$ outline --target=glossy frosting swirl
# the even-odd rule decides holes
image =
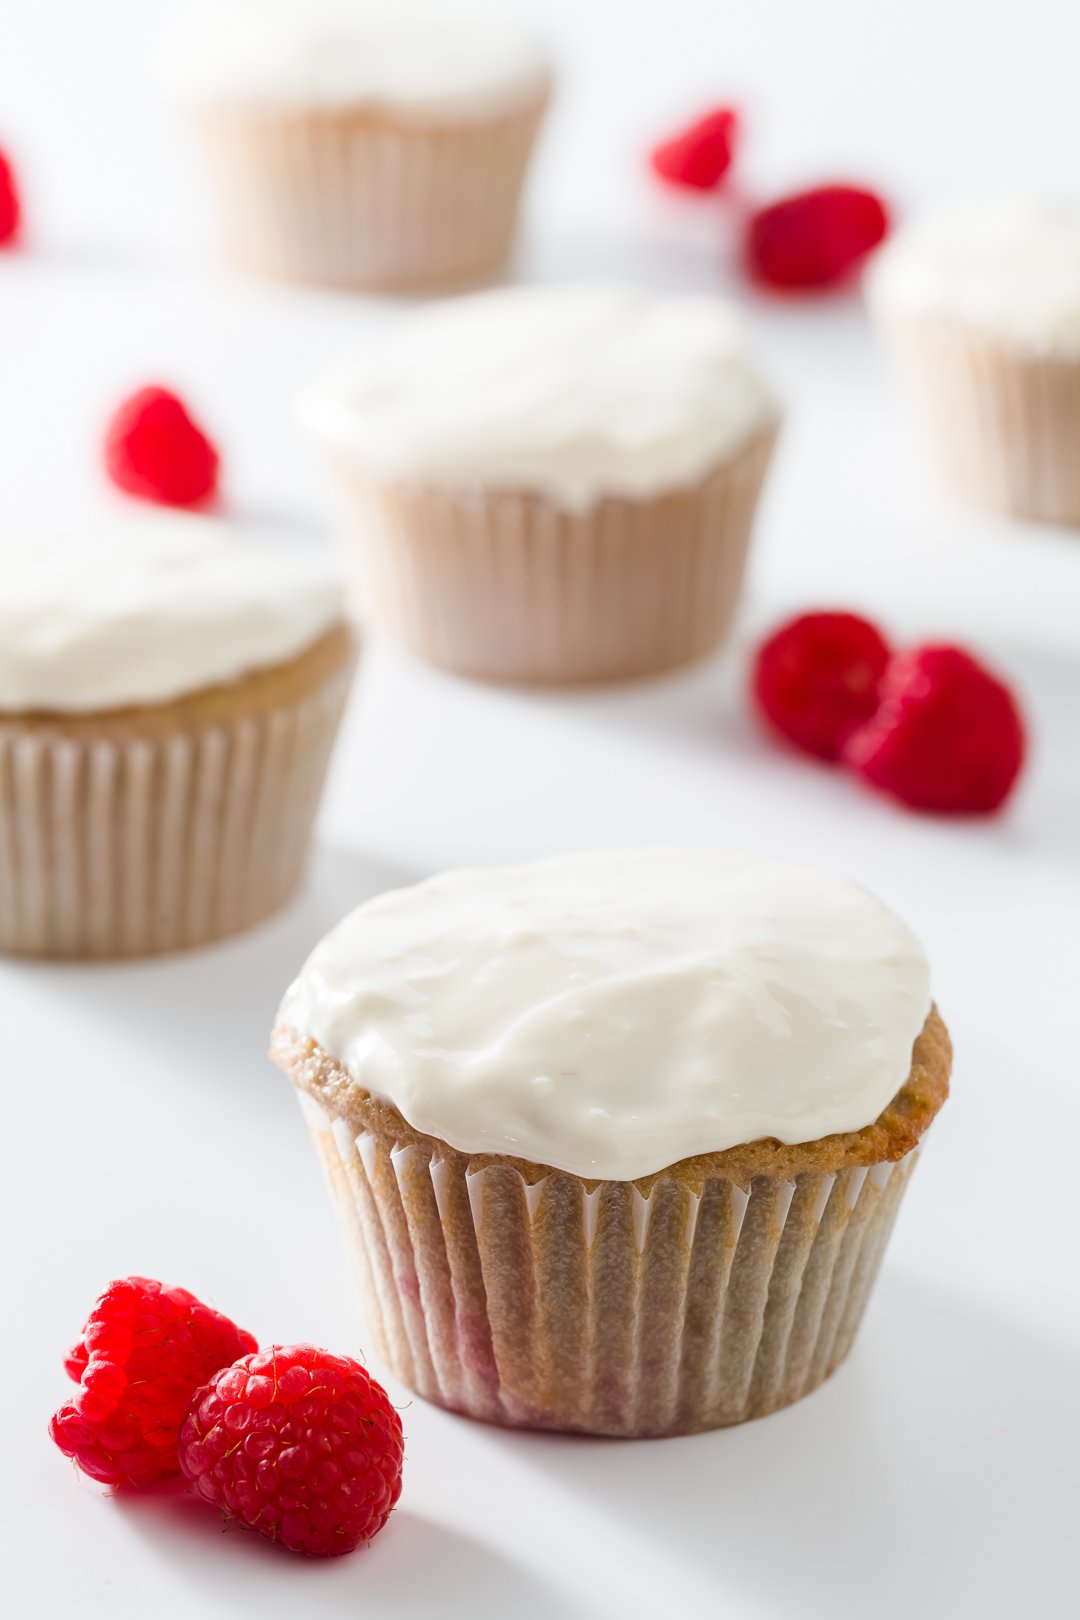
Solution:
[[[599,283],[508,288],[429,306],[403,321],[396,331],[311,387],[300,400],[300,419],[313,435],[370,473],[411,482],[459,488],[478,486],[538,491],[567,508],[585,508],[604,495],[641,497],[698,481],[776,415],[776,406],[751,357],[737,311],[717,298],[660,296],[637,288]]]
[[[523,1157],[586,1177],[625,1180],[655,1172],[684,1158],[768,1137],[792,1144],[863,1127],[874,1121],[908,1076],[914,1043],[930,1008],[927,961],[916,939],[876,899],[848,881],[797,867],[711,851],[650,850],[573,855],[513,868],[452,872],[375,899],[351,914],[317,946],[283,1001],[280,1024],[314,1040],[364,1088],[394,1104],[409,1124],[466,1152],[489,1151]]]
[[[1080,205],[1008,198],[968,202],[932,213],[904,228],[876,260],[869,283],[872,301],[887,315],[891,312],[960,320],[1027,350],[1080,356]]]
[[[446,117],[458,122],[485,118],[545,96],[551,79],[550,53],[511,0],[190,0],[178,10],[164,56],[163,73],[179,97],[196,104],[227,107],[344,108],[379,105],[399,114]]]
[[[342,588],[330,564],[294,548],[257,542],[212,519],[156,514],[95,521],[65,533],[10,533],[0,536],[0,711],[82,712],[163,702],[296,657],[343,616]]]

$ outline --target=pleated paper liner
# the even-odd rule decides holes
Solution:
[[[850,1351],[926,1127],[947,1091],[948,1037],[933,1014],[915,1055],[916,1090],[903,1090],[891,1106],[910,1146],[898,1158],[822,1172],[748,1174],[743,1181],[682,1165],[638,1182],[596,1181],[488,1155],[468,1157],[405,1127],[388,1105],[355,1100],[341,1071],[315,1046],[279,1030],[274,1053],[294,1080],[354,1258],[366,1332],[365,1349],[416,1392],[452,1410],[505,1425],[630,1437],[674,1435],[738,1423],[782,1408],[821,1385]],[[882,1121],[855,1139],[887,1151]]]
[[[1016,517],[1080,528],[1080,357],[1020,353],[977,331],[930,320],[887,317],[883,324],[943,478],[969,500]]]
[[[200,945],[244,929],[274,912],[289,898],[301,875],[322,786],[356,656],[350,632],[340,626],[295,660],[172,703],[86,715],[0,716],[0,950],[16,954],[84,958],[135,957]]]
[[[529,163],[546,103],[535,99],[518,109],[483,118],[440,123],[368,109],[348,110],[202,112],[196,120],[224,254],[237,268],[292,281],[389,291],[429,288],[482,278],[498,268],[510,252]]]
[[[358,606],[425,660],[460,674],[496,681],[528,683],[591,683],[652,675],[699,660],[722,643],[739,598],[753,518],[778,431],[771,423],[696,484],[637,499],[606,497],[584,511],[563,509],[538,493],[478,489],[470,492],[376,481],[361,474],[338,452],[329,462],[339,493],[346,554]]]

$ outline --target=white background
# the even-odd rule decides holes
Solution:
[[[1073,1614],[1079,1351],[1076,994],[1080,889],[1080,540],[954,507],[927,481],[854,296],[782,304],[743,292],[731,256],[738,195],[725,206],[659,197],[639,162],[650,135],[712,98],[735,98],[748,114],[738,189],[749,196],[820,178],[863,177],[885,184],[901,208],[977,185],[1077,193],[1079,15],[1072,0],[917,0],[872,6],[863,0],[550,0],[541,9],[563,60],[563,87],[542,151],[517,275],[620,274],[675,288],[717,289],[742,299],[788,410],[787,429],[761,518],[743,616],[725,658],[688,676],[596,696],[532,696],[475,688],[426,671],[373,643],[345,730],[308,889],[286,915],[244,940],[178,960],[93,970],[8,963],[0,971],[8,1107],[3,1185],[4,1393],[0,1593],[12,1616],[459,1615],[475,1620],[717,1613],[732,1620]],[[856,1352],[830,1385],[788,1412],[738,1430],[678,1441],[626,1444],[498,1433],[411,1403],[403,1505],[372,1549],[322,1566],[292,1560],[174,1496],[113,1499],[75,1474],[47,1442],[47,1416],[66,1394],[60,1356],[109,1277],[141,1271],[192,1287],[267,1340],[309,1339],[349,1352],[363,1344],[329,1208],[288,1087],[262,1056],[277,998],[307,950],[340,913],[373,891],[445,865],[636,841],[733,844],[841,868],[876,888],[924,937],[957,1051],[955,1091],[917,1175]],[[178,128],[154,87],[151,52],[166,10],[145,0],[1,0],[0,133],[25,179],[30,246],[0,261],[0,495],[5,523],[75,514],[108,499],[95,461],[102,414],[132,384],[163,379],[185,390],[224,446],[229,507],[252,524],[322,543],[320,490],[288,416],[295,386],[333,351],[400,313],[396,306],[218,279],[201,246],[197,195]],[[876,612],[898,636],[966,639],[1015,679],[1031,719],[1035,753],[1021,792],[1006,817],[980,825],[917,819],[768,744],[747,717],[741,684],[749,645],[782,612],[814,603]]]

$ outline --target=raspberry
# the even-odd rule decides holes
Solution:
[[[72,1401],[62,1406],[51,1419],[50,1434],[60,1449],[89,1476],[108,1485],[139,1487],[178,1472],[178,1433],[193,1393],[213,1372],[257,1346],[253,1337],[186,1291],[138,1276],[112,1282],[94,1305],[80,1339],[64,1361],[67,1372],[81,1386]]]
[[[127,493],[164,504],[185,507],[198,505],[209,499],[216,490],[219,462],[218,452],[174,393],[153,385],[139,390],[119,405],[107,427],[105,439],[105,465],[111,480]]]
[[[0,247],[12,244],[18,236],[21,219],[21,209],[19,197],[10,161],[4,153],[0,150]]]
[[[674,185],[704,192],[716,189],[731,163],[738,126],[737,114],[729,108],[718,108],[707,113],[677,134],[655,146],[650,155],[650,165],[660,178]]]
[[[889,222],[885,204],[873,192],[848,185],[831,185],[812,189],[780,200],[752,214],[746,225],[745,256],[751,277],[770,287],[790,289],[823,287],[842,279],[887,233]]]
[[[752,691],[759,710],[776,730],[796,746],[825,760],[839,760],[846,736],[877,710],[878,684],[889,660],[889,648],[877,628],[867,620],[848,612],[817,612],[800,615],[780,627],[758,649],[752,675]]]
[[[1020,773],[1025,753],[1025,729],[1017,704],[1007,687],[966,652],[954,646],[924,646],[893,658],[881,683],[881,702],[876,714],[847,740],[843,758],[865,781],[916,809],[957,814],[992,813],[1004,803]]]
[[[381,1530],[400,1494],[403,1450],[401,1423],[386,1394],[357,1362],[307,1345],[277,1346],[246,1356],[215,1374],[194,1396],[180,1436],[180,1470],[206,1500],[250,1528],[290,1550],[316,1557],[348,1553]]]

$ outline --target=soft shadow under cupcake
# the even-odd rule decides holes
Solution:
[[[1074,1580],[1071,1446],[1061,1419],[1075,1404],[1075,1364],[1066,1351],[1010,1317],[901,1275],[887,1274],[852,1361],[811,1397],[771,1417],[735,1429],[663,1442],[614,1442],[515,1435],[519,1457],[631,1533],[640,1529],[643,1549],[657,1544],[692,1577],[755,1593],[755,1610],[807,1619],[873,1615],[878,1620],[1026,1613],[1040,1595],[1046,1618],[1067,1614]]]

